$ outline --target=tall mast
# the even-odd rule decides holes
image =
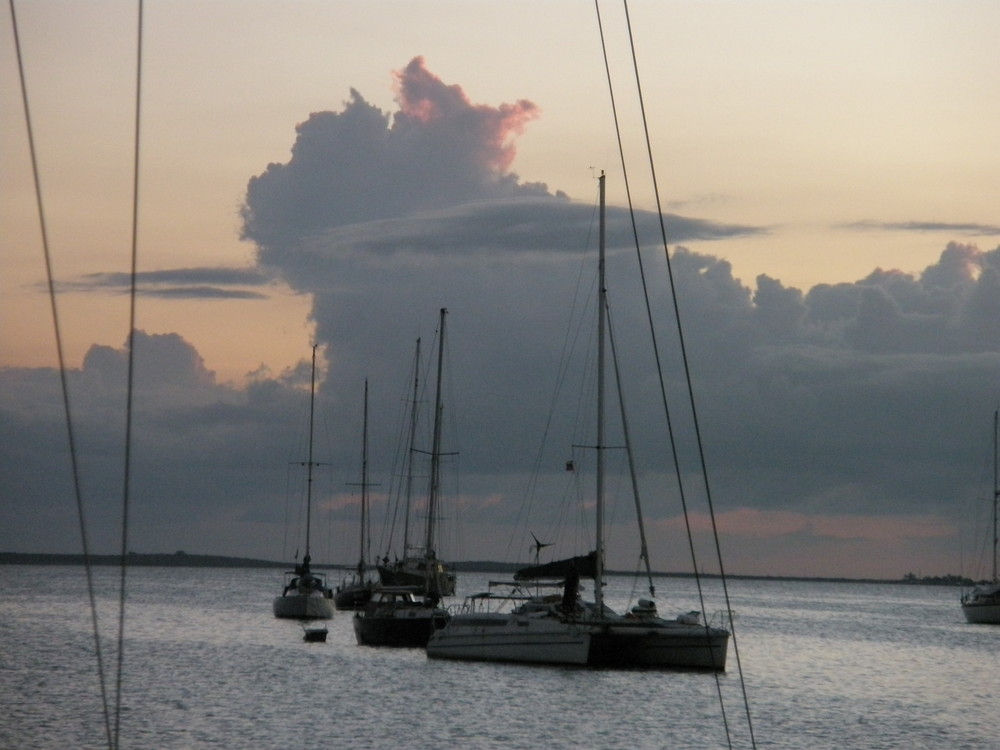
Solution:
[[[363,423],[362,475],[361,490],[361,525],[359,550],[360,554],[358,569],[359,582],[364,573],[368,554],[367,523],[368,499],[367,495],[368,479],[368,381],[366,377],[364,390]]]
[[[310,557],[311,513],[311,494],[313,478],[313,437],[314,415],[315,387],[316,363],[316,345],[312,346],[312,352],[309,422],[309,433],[307,467],[307,508],[306,531],[306,541],[304,563],[308,565]]]
[[[599,615],[603,612],[604,534],[604,412],[606,286],[605,281],[605,176],[603,171],[599,178],[599,272],[598,329],[597,445],[596,482],[596,548],[595,601]]]
[[[434,540],[434,528],[437,496],[439,487],[439,464],[441,443],[442,401],[441,396],[442,386],[443,359],[445,340],[445,323],[447,312],[447,308],[441,308],[440,313],[437,372],[433,434],[431,460],[431,480],[428,501],[428,516],[426,530],[425,555],[430,558],[435,556],[433,544]]]
[[[998,498],[1000,498],[1000,487],[998,487],[998,420],[1000,420],[1000,409],[994,412],[994,443],[993,447],[994,469],[993,515],[993,543],[992,566],[992,579],[995,583],[998,579],[997,555],[998,537]]]
[[[404,538],[403,553],[405,557],[409,548],[409,522],[411,505],[413,478],[413,456],[415,447],[420,369],[420,356],[421,338],[416,339],[416,351],[414,363],[414,374],[413,393],[411,405],[409,441],[406,460],[407,464],[406,481],[406,505],[404,519]]]

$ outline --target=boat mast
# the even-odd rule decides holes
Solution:
[[[606,299],[605,268],[605,177],[603,170],[599,177],[599,288],[598,313],[597,414],[596,501],[596,560],[595,583],[595,602],[599,616],[603,611],[604,534],[604,407]]]
[[[1000,498],[1000,486],[998,486],[998,421],[1000,421],[1000,409],[994,412],[994,443],[993,447],[994,471],[993,512],[993,542],[992,565],[992,579],[995,583],[998,579],[997,555],[998,539],[998,498]]]
[[[442,385],[443,358],[445,339],[445,323],[447,312],[447,308],[441,308],[440,313],[437,372],[434,420],[431,459],[431,479],[428,500],[428,516],[426,528],[425,554],[428,559],[434,558],[435,554],[433,545],[437,495],[439,487],[439,471],[441,440],[441,418],[443,409],[441,395]]]
[[[655,598],[655,591],[641,505],[637,476],[629,426],[625,404],[619,360],[617,353],[613,327],[609,325],[608,329],[612,360],[615,374],[625,447],[632,487],[640,541],[640,557],[645,564],[649,594]]]
[[[414,379],[410,418],[410,427],[408,447],[406,460],[407,464],[406,481],[406,500],[404,520],[404,538],[403,553],[405,557],[410,547],[409,540],[409,524],[412,494],[413,476],[413,455],[415,447],[420,369],[420,354],[421,340],[418,336],[416,343],[416,351],[414,363]]]
[[[312,351],[311,378],[310,389],[309,432],[307,468],[307,510],[305,555],[303,561],[307,567],[310,560],[311,509],[311,500],[313,477],[313,442],[315,387],[316,363],[316,352],[317,346],[313,344]]]
[[[360,555],[358,569],[359,583],[364,575],[370,540],[367,533],[367,523],[368,499],[367,495],[368,479],[368,381],[366,377],[364,390],[363,421],[362,479],[361,486],[361,510]]]

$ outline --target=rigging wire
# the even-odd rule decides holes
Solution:
[[[528,474],[527,485],[524,491],[525,502],[520,503],[518,513],[513,525],[515,529],[521,529],[521,537],[527,537],[529,532],[527,526],[532,504],[538,490],[538,483],[549,437],[556,416],[556,406],[566,382],[571,363],[571,357],[581,336],[581,326],[577,324],[578,319],[582,321],[585,310],[578,311],[578,303],[580,299],[589,300],[592,295],[581,293],[585,277],[586,262],[581,262],[578,270],[574,294],[558,359],[557,371],[549,401],[549,407],[531,470]],[[584,246],[591,250],[598,210],[596,200],[591,213],[588,235]],[[516,532],[508,540],[505,556],[505,560],[512,560],[511,550]],[[555,517],[562,517],[566,504],[566,497],[564,493],[562,505]],[[576,490],[579,495],[579,475],[574,473]],[[568,467],[576,464],[572,460],[566,470],[573,471]],[[578,400],[584,400],[581,393]],[[572,507],[580,507],[578,503]],[[581,306],[586,307],[586,302]]]
[[[634,501],[640,540],[640,559],[644,561],[649,593],[651,597],[655,597],[655,590],[641,505],[637,475],[631,443],[631,438],[625,405],[624,390],[614,332],[614,328],[610,314],[610,306],[605,295],[606,316],[608,321],[609,342],[610,344],[622,424],[622,430],[625,443],[625,450]]]
[[[412,438],[411,434],[415,429],[417,393],[410,391],[416,391],[419,386],[420,371],[419,360],[420,337],[416,342],[416,353],[413,364],[407,375],[406,395],[401,401],[396,423],[396,446],[390,474],[390,487],[385,496],[386,505],[385,514],[378,541],[376,559],[384,555],[383,561],[388,562],[388,556],[394,542],[396,524],[402,505],[406,500],[406,484],[412,484],[412,473],[407,477],[409,470]],[[404,515],[404,548],[408,537],[408,507],[403,507]]]
[[[688,358],[667,240],[663,211],[659,192],[637,59],[635,42],[627,0],[623,0],[623,5],[633,67],[633,72],[640,109],[648,160],[656,203],[663,249],[677,330],[677,334],[701,472],[711,524],[715,549],[727,612],[732,611],[722,556],[703,444],[700,431]],[[600,12],[599,0],[595,0],[595,5],[624,179],[644,296],[670,441],[678,479],[678,484],[693,564],[695,560],[693,539],[670,416],[667,401],[659,349],[657,345],[652,315],[628,180],[620,126],[618,119],[607,49]],[[756,744],[745,681],[742,668],[735,627],[730,616],[730,625],[751,744],[755,748]],[[728,743],[732,743],[721,690],[721,681],[716,673],[716,682]],[[703,591],[696,563],[694,573],[703,612]]]
[[[79,463],[65,361],[65,357],[55,285],[52,260],[48,236],[29,101],[15,5],[15,0],[9,0],[9,4],[32,172],[40,230],[57,355],[74,495],[82,546],[87,590],[90,610],[105,731],[109,748],[113,748],[113,743],[104,656],[102,650],[90,553],[81,483]]]
[[[130,258],[128,357],[127,371],[125,429],[125,444],[123,481],[120,580],[119,602],[118,653],[116,684],[116,708],[114,734],[114,747],[119,747],[124,661],[124,639],[126,607],[126,591],[130,496],[130,491],[135,365],[138,238],[141,116],[141,97],[142,89],[144,0],[137,0],[136,85],[134,131],[132,224]]]

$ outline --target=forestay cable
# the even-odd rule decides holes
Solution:
[[[119,747],[124,663],[124,633],[125,629],[127,562],[129,530],[130,493],[135,362],[138,236],[141,112],[144,0],[137,0],[136,83],[134,133],[132,223],[130,256],[129,321],[127,355],[127,371],[122,512],[118,639],[118,657],[116,681],[116,709],[114,733],[115,747]]]
[[[15,0],[9,0],[9,4],[29,150],[43,252],[58,364],[74,495],[80,532],[97,665],[99,685],[106,736],[109,748],[113,747],[109,707],[92,569],[78,459],[60,321],[52,262],[34,138],[15,4]]]
[[[636,88],[640,109],[648,160],[654,191],[663,249],[677,330],[677,334],[701,472],[712,529],[715,549],[727,612],[732,611],[718,533],[707,467],[699,425],[690,370],[666,233],[665,225],[651,145],[634,39],[627,0],[622,0],[624,9]],[[616,131],[644,297],[670,442],[698,592],[704,612],[703,593],[695,557],[693,538],[667,399],[660,355],[656,337],[629,185],[621,133],[600,9],[599,0],[595,0],[595,5]],[[751,744],[755,748],[756,744],[734,622],[730,616],[730,625]],[[731,747],[732,742],[718,675],[716,681],[728,741]]]

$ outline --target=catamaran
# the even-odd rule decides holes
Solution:
[[[520,570],[507,594],[480,594],[466,602],[466,611],[453,615],[445,627],[431,634],[426,654],[432,658],[624,667],[685,667],[724,671],[730,632],[702,621],[700,612],[685,613],[672,620],[659,618],[653,600],[644,598],[624,616],[613,611],[602,601],[605,558],[604,533],[604,412],[605,350],[607,306],[605,276],[605,175],[599,176],[600,213],[597,378],[596,550],[589,554]],[[594,579],[594,602],[584,602],[579,595],[580,578]],[[482,611],[484,605],[497,599],[515,604],[512,612]],[[542,594],[534,584],[544,579],[550,583],[561,580],[561,593]]]

